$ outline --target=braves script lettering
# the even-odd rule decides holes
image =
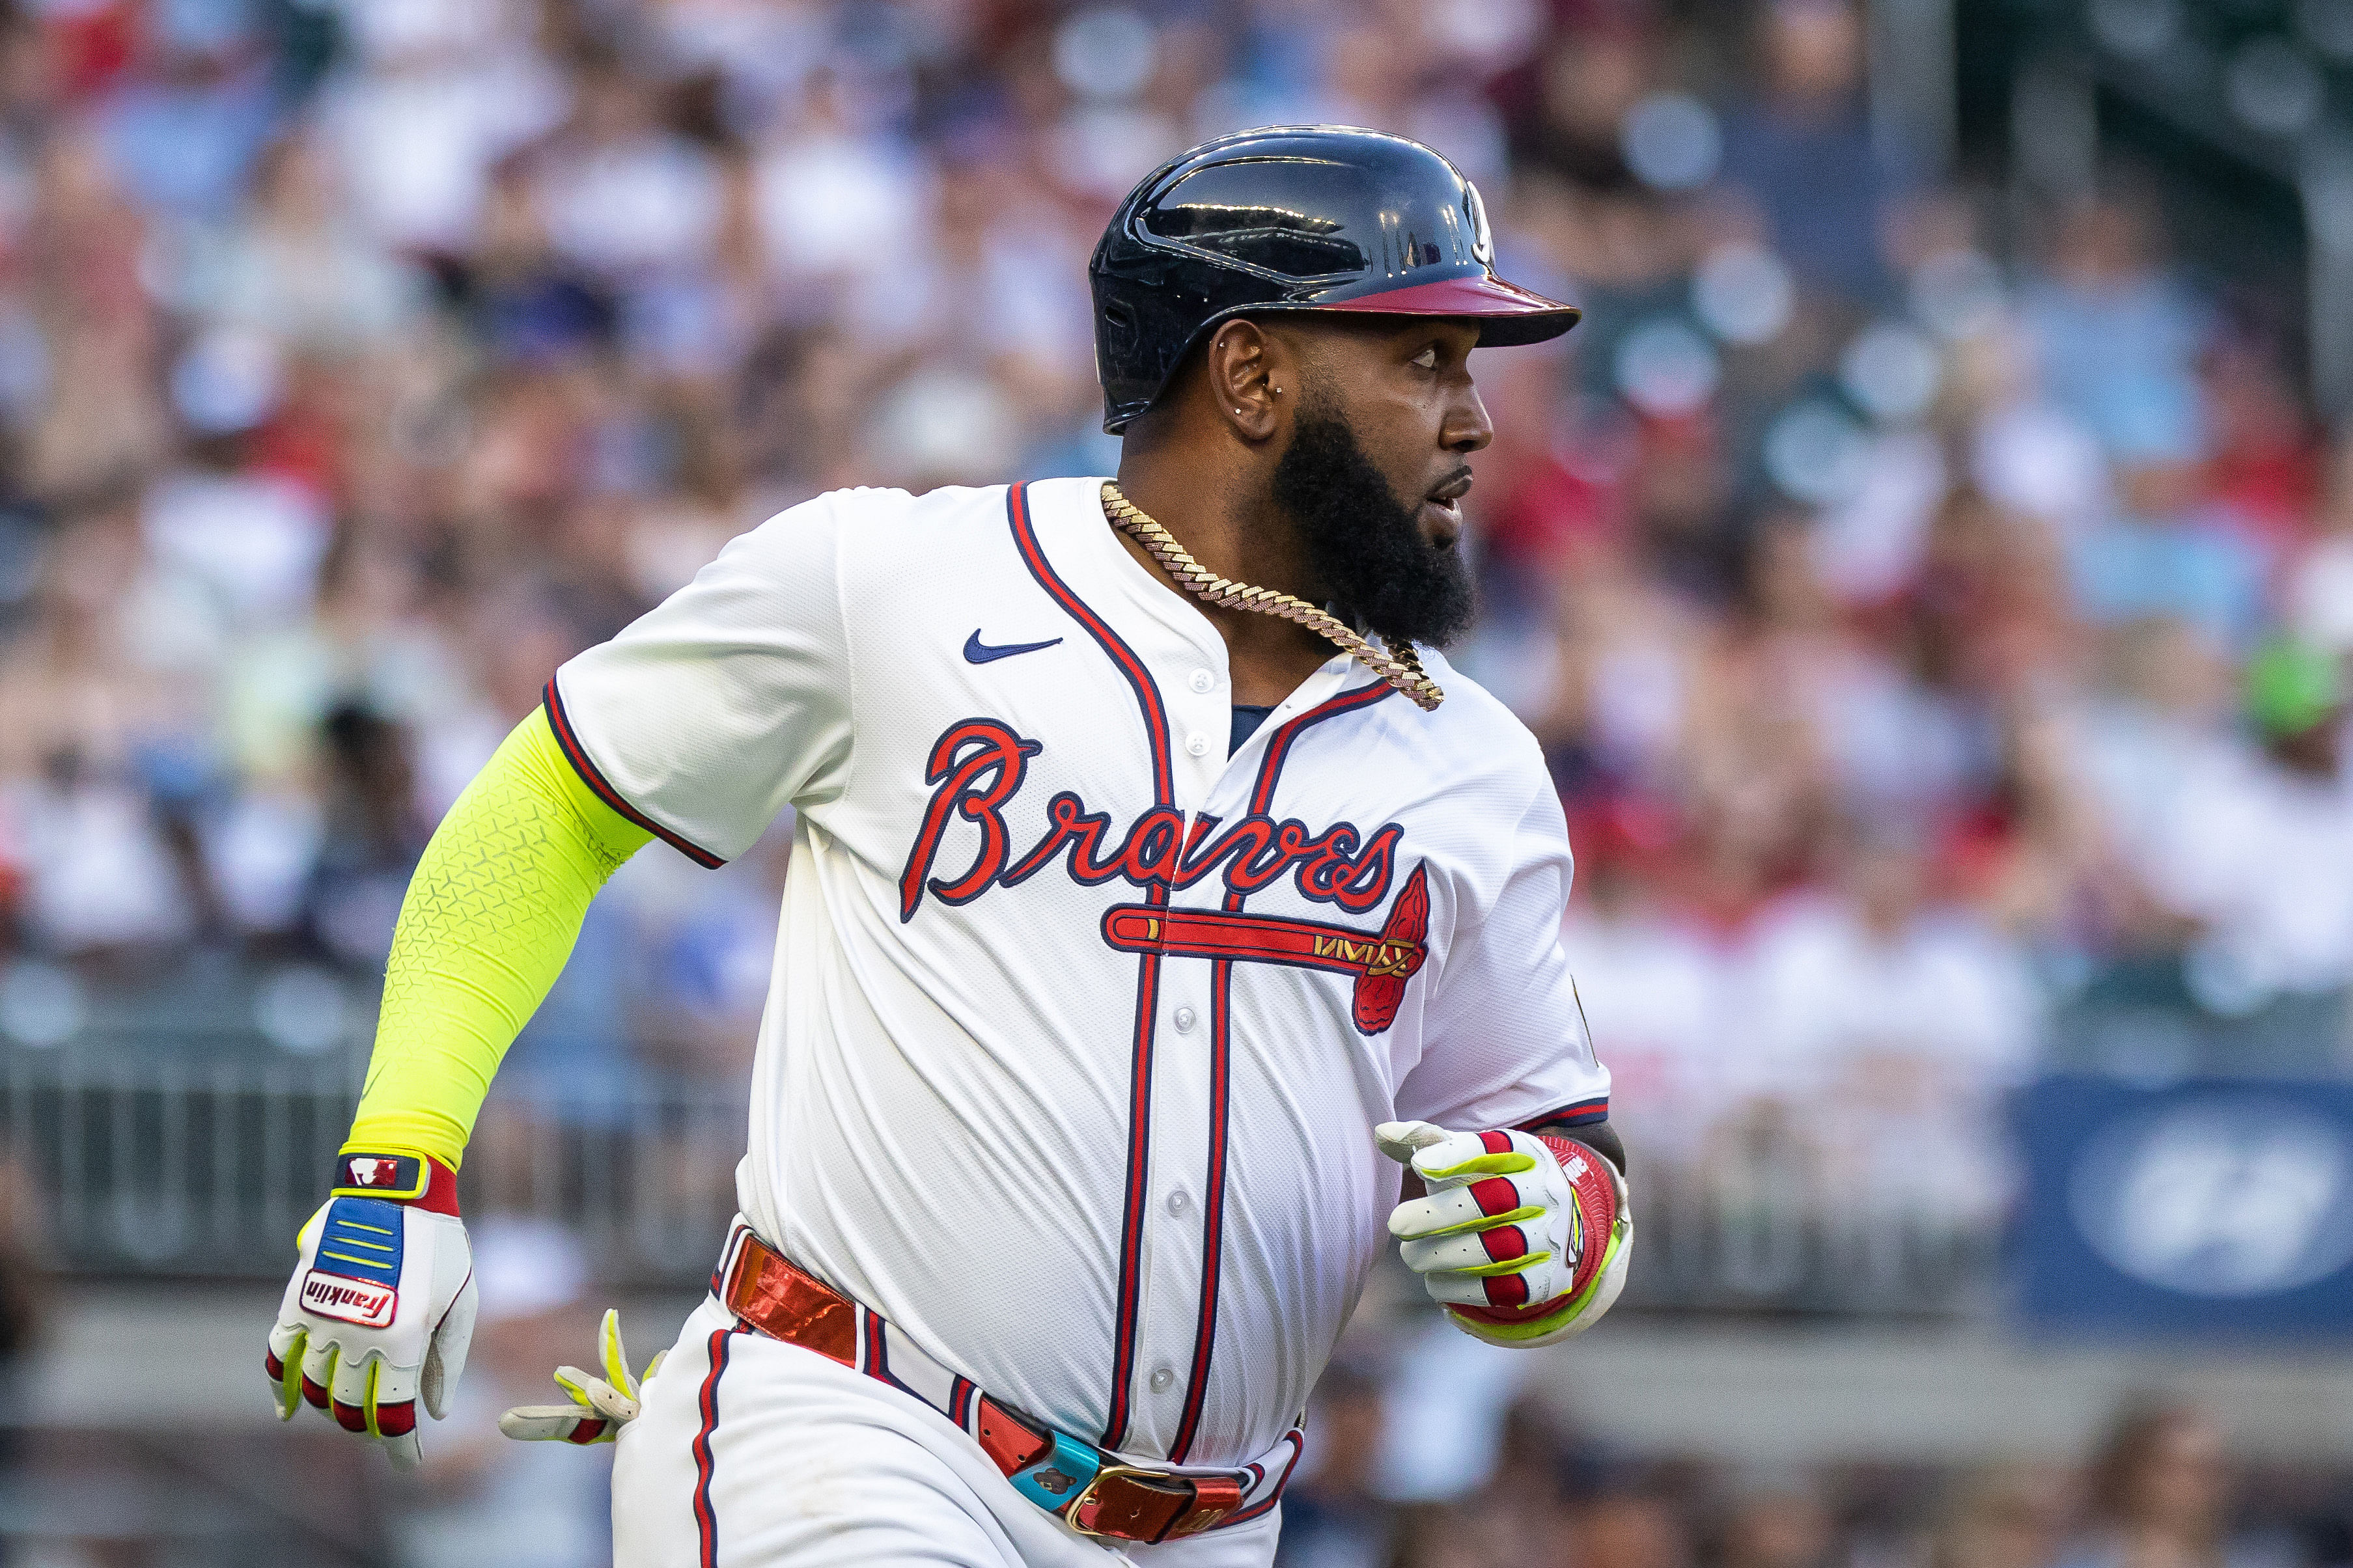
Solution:
[[[1108,813],[1092,812],[1078,794],[1060,791],[1047,803],[1048,831],[1025,853],[1014,858],[1004,810],[1024,786],[1029,762],[1044,749],[997,721],[972,719],[954,723],[934,742],[924,781],[934,786],[900,882],[902,922],[912,920],[927,892],[948,905],[966,904],[993,886],[1017,886],[1060,860],[1075,881],[1091,886],[1119,879],[1140,888],[1184,889],[1217,873],[1229,890],[1247,896],[1290,874],[1303,897],[1357,913],[1372,909],[1387,896],[1403,829],[1392,822],[1366,837],[1354,824],[1337,823],[1316,834],[1302,822],[1254,814],[1226,826],[1207,815],[1196,819],[1188,834],[1182,815],[1168,806],[1154,806],[1116,835]],[[981,837],[971,864],[954,875],[934,873],[947,828],[956,817],[976,825]],[[1395,967],[1402,959],[1376,956],[1377,944],[1345,957]]]

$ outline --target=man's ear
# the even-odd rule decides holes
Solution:
[[[1283,373],[1295,361],[1286,343],[1259,322],[1238,317],[1219,325],[1208,346],[1205,363],[1207,386],[1220,418],[1244,441],[1255,446],[1272,437],[1282,426],[1286,408],[1296,403],[1296,375]]]

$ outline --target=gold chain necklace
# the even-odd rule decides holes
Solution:
[[[1175,581],[1196,596],[1216,606],[1245,608],[1305,626],[1346,651],[1424,710],[1434,710],[1443,700],[1443,690],[1424,671],[1414,644],[1400,639],[1391,652],[1377,646],[1330,614],[1292,595],[1240,584],[1219,576],[1195,560],[1161,524],[1134,506],[1112,480],[1102,486],[1102,504],[1112,524],[1136,540]]]

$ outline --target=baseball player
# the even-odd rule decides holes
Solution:
[[[732,1227],[702,1303],[649,1376],[634,1379],[608,1315],[599,1376],[565,1368],[566,1404],[510,1413],[511,1433],[589,1443],[615,1437],[614,1552],[624,1568],[1270,1563],[1310,1391],[1388,1237],[1463,1330],[1503,1345],[1546,1345],[1590,1325],[1617,1295],[1632,1237],[1606,1093],[1556,940],[1572,868],[1560,806],[1530,734],[1436,652],[1470,617],[1459,503],[1492,430],[1467,367],[1472,348],[1550,339],[1578,312],[1497,279],[1478,193],[1430,149],[1365,130],[1261,130],[1208,142],[1155,172],[1119,207],[1090,264],[1107,429],[1125,437],[1117,478],[819,496],[736,539],[691,584],[612,640],[569,661],[438,830],[404,903],[370,1074],[327,1204],[305,1228],[267,1360],[285,1415],[308,1403],[407,1462],[462,1367],[474,1300],[453,1173],[501,1055],[558,973],[596,889],[652,837],[709,866],[744,851],[787,805],[796,833]]]

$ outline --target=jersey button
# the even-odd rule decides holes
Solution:
[[[1169,1193],[1166,1205],[1170,1215],[1182,1217],[1189,1208],[1189,1198],[1182,1189]]]
[[[1188,1006],[1179,1006],[1174,1011],[1173,1021],[1178,1032],[1189,1032],[1196,1023],[1197,1016],[1194,1009]]]
[[[1195,757],[1205,755],[1210,747],[1208,737],[1198,732],[1193,732],[1187,738],[1186,746],[1188,752]]]
[[[1172,1368],[1165,1364],[1155,1369],[1150,1377],[1150,1386],[1156,1393],[1166,1393],[1175,1383],[1175,1373]]]
[[[1192,690],[1197,693],[1206,694],[1212,690],[1215,685],[1215,678],[1211,671],[1206,668],[1194,670],[1188,680]]]

